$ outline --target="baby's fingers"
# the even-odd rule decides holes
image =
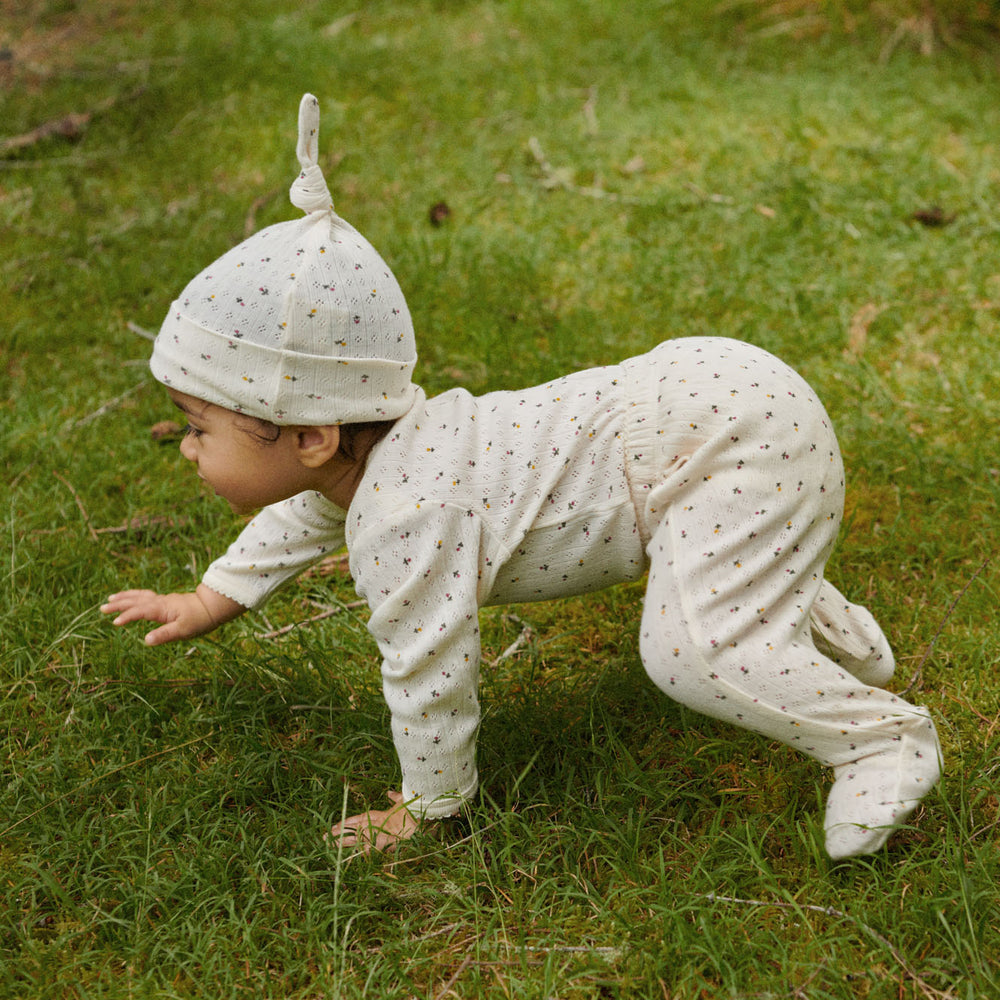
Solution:
[[[333,829],[324,839],[335,844],[339,842],[342,846],[347,847],[355,846],[365,841],[354,831],[350,831],[346,830],[342,832]]]
[[[110,595],[104,604],[100,605],[100,611],[105,614],[122,612],[136,607],[140,605],[148,605],[160,596],[150,590],[129,590]]]
[[[144,638],[147,645],[157,645],[180,637],[180,633],[175,624],[176,617],[167,606],[161,595],[151,591],[129,591],[112,595],[100,609],[104,613],[117,615],[112,620],[112,625],[121,626],[142,620],[158,622],[162,627],[151,632]]]
[[[156,646],[188,637],[190,635],[179,627],[175,622],[170,622],[162,626],[151,631],[144,636],[144,644],[148,646]]]
[[[328,834],[324,835],[324,840],[340,840],[345,845],[350,846],[358,842],[361,838],[358,832],[359,828],[368,826],[369,822],[367,813],[350,817],[332,826]]]

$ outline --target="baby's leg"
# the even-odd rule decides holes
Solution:
[[[890,645],[878,623],[866,608],[850,603],[829,581],[824,580],[810,614],[812,639],[818,650],[864,683],[881,686],[889,682],[894,672],[895,662]]]
[[[835,859],[877,851],[939,779],[939,750],[934,726],[926,712],[879,688],[869,686],[814,649],[795,599],[764,600],[756,582],[729,576],[729,584],[714,588],[713,601],[699,601],[689,575],[684,573],[685,557],[673,525],[666,520],[650,542],[651,567],[641,632],[641,656],[651,678],[672,698],[698,711],[781,741],[834,768],[836,779],[828,798],[825,824],[828,853]],[[752,615],[740,614],[735,601],[748,602]]]
[[[839,525],[843,489],[839,453],[824,418],[811,419],[800,401],[793,414],[798,419],[787,438],[765,438],[759,419],[743,418],[727,438],[715,437],[674,465],[660,485],[651,490],[646,508],[653,531],[648,547],[650,573],[642,621],[640,652],[649,676],[672,698],[696,710],[781,741],[835,768],[835,782],[829,794],[825,824],[828,853],[836,858],[875,852],[939,778],[939,746],[928,712],[868,682],[878,670],[858,648],[852,662],[864,680],[818,651],[810,638],[811,614],[818,597],[840,599],[833,587],[824,592],[822,572]],[[877,639],[866,619],[861,630],[865,640]],[[846,644],[842,633],[832,645],[842,650]]]

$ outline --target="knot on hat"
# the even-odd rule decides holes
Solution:
[[[298,139],[296,151],[302,170],[291,186],[290,199],[294,205],[307,214],[315,212],[333,212],[333,202],[318,162],[319,103],[316,97],[307,93],[300,102],[298,122]]]

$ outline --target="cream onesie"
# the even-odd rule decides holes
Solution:
[[[205,585],[253,609],[283,582],[346,542],[355,587],[371,608],[369,628],[381,652],[383,685],[402,771],[403,792],[413,811],[430,818],[452,814],[475,792],[480,652],[478,609],[485,605],[555,598],[649,575],[640,626],[640,656],[652,680],[672,698],[698,711],[788,744],[836,769],[826,817],[828,851],[835,857],[873,850],[939,777],[935,728],[925,711],[882,689],[894,669],[888,642],[868,611],[845,600],[822,576],[843,516],[844,479],[839,450],[826,412],[808,385],[785,364],[762,350],[739,341],[707,337],[672,340],[622,364],[579,372],[533,388],[475,396],[456,388],[428,400],[422,391],[373,452],[348,512],[311,492],[264,509],[204,575]]]

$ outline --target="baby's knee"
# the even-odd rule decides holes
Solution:
[[[669,637],[656,630],[644,628],[640,631],[639,642],[639,655],[644,668],[649,676],[657,686],[663,687],[665,682],[669,684],[674,683],[674,678],[670,676],[672,669],[675,673],[683,669],[682,647]]]
[[[730,651],[712,640],[705,640],[696,635],[682,624],[669,629],[650,627],[648,622],[644,620],[639,639],[639,654],[645,670],[650,678],[657,686],[666,691],[680,683],[681,678],[702,675],[707,677],[716,672]]]

